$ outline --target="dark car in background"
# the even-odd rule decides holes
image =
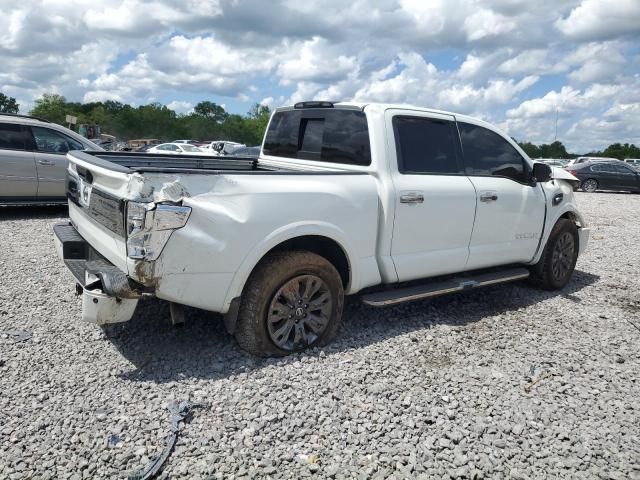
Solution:
[[[565,169],[575,176],[580,180],[580,188],[586,192],[594,192],[598,190],[629,191],[640,193],[640,172],[620,161],[611,161],[607,162],[599,161],[588,162],[567,166]]]

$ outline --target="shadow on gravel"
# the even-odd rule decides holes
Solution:
[[[196,309],[186,309],[187,321],[182,327],[175,327],[170,324],[168,304],[162,301],[152,300],[140,303],[133,319],[127,323],[107,326],[104,330],[108,339],[136,368],[119,375],[123,380],[133,381],[172,382],[187,378],[218,379],[280,363],[294,361],[300,357],[320,355],[320,350],[316,349],[282,359],[261,359],[243,352],[224,328],[221,316]],[[426,335],[429,329],[436,325],[463,326],[500,313],[513,311],[558,296],[575,303],[582,301],[574,294],[596,282],[600,277],[577,269],[570,284],[562,292],[551,292],[534,289],[523,283],[490,287],[474,292],[453,295],[381,309],[364,306],[356,297],[347,301],[344,314],[345,324],[336,341],[322,350],[327,354],[361,348],[397,336],[420,330]]]
[[[51,219],[50,218],[68,217],[68,209],[67,205],[49,205],[47,206],[0,206],[0,221],[9,220]]]

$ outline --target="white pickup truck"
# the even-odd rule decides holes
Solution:
[[[183,304],[224,314],[225,324],[243,349],[261,356],[283,355],[329,342],[339,330],[345,295],[359,294],[367,305],[382,306],[526,278],[546,289],[561,289],[570,279],[578,256],[588,243],[589,231],[576,206],[573,187],[577,179],[565,171],[532,161],[508,136],[487,123],[462,115],[403,105],[305,102],[276,110],[270,120],[259,158],[182,157],[114,152],[70,152],[67,186],[71,224],[55,226],[57,251],[76,278],[83,297],[83,319],[100,324],[130,320],[139,298],[150,295],[170,302],[173,320],[179,320]]]

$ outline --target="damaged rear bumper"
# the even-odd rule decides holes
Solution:
[[[59,224],[54,226],[54,238],[56,250],[58,254],[77,281],[77,291],[82,294],[82,320],[100,325],[131,320],[139,299],[143,294],[142,286],[130,279],[127,275],[112,264],[90,246],[71,224]]]

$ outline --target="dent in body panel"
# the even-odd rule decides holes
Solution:
[[[349,260],[354,282],[351,288],[356,290],[381,281],[375,258],[379,202],[374,179],[367,175],[342,177],[340,182],[336,182],[329,176],[296,176],[295,181],[286,176],[245,175],[237,177],[222,175],[213,182],[195,177],[190,180],[182,204],[193,209],[187,225],[173,233],[159,259],[162,263],[154,268],[153,278],[159,278],[164,291],[168,285],[173,283],[167,276],[177,276],[194,286],[193,279],[206,283],[208,274],[214,284],[223,275],[231,275],[232,281],[223,308],[227,308],[231,298],[240,295],[249,274],[265,253],[282,242],[299,236],[318,235],[332,239],[342,247]]]

